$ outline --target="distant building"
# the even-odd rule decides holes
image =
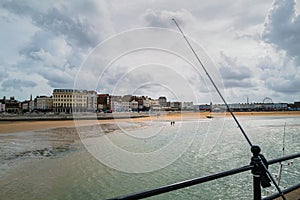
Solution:
[[[95,91],[87,91],[87,111],[90,112],[95,112],[97,109],[97,92]]]
[[[150,110],[151,102],[151,98],[150,98],[147,96],[142,96],[140,101],[139,99],[140,112],[141,111],[148,111]]]
[[[170,102],[170,110],[175,111],[180,111],[182,108],[182,102]]]
[[[73,100],[75,96],[75,90],[71,89],[54,89],[52,94],[53,100],[53,111],[58,113],[63,112],[68,113],[72,113],[73,111],[73,107],[74,103]]]
[[[234,103],[232,104],[228,104],[228,105],[231,110],[232,111],[236,112],[253,111],[284,111],[288,110],[288,104],[286,103]],[[211,110],[215,112],[221,112],[228,111],[228,110],[225,104],[212,104],[211,106]]]
[[[81,90],[71,89],[55,89],[54,88],[52,97],[53,99],[53,108],[54,112],[63,112],[67,113],[80,112],[95,111],[97,107],[97,100],[96,92],[94,91]]]
[[[146,97],[143,102],[143,105],[146,109],[147,107],[149,111],[151,104],[151,99],[147,97]]]
[[[182,102],[182,104],[181,109],[184,110],[194,110],[194,106],[193,102]]]
[[[124,102],[129,102],[133,100],[135,98],[131,95],[123,95],[125,96],[121,97],[121,101]]]
[[[8,101],[4,96],[5,110],[6,112],[11,113],[19,113],[21,109],[20,109],[21,107],[20,102],[16,100],[15,99],[14,97],[10,97],[10,98]]]
[[[44,96],[37,96],[34,101],[36,105],[35,108],[35,110],[43,112],[48,112],[53,111],[53,99],[52,97]]]
[[[100,111],[104,111],[111,110],[111,98],[109,94],[98,94],[97,97],[97,110]]]
[[[201,112],[206,112],[211,111],[211,105],[205,104],[201,104],[197,106],[197,108],[200,112],[203,111]]]
[[[294,102],[294,104],[296,108],[300,108],[300,102]]]
[[[163,96],[161,96],[160,98],[159,96],[158,102],[159,100],[159,105],[162,107],[167,107],[167,98]]]
[[[300,102],[294,102],[294,104],[288,104],[288,110],[293,111],[299,111],[300,109]]]
[[[227,111],[227,108],[225,104],[211,104],[211,111],[214,112],[223,112]]]
[[[161,107],[158,99],[151,99],[150,102],[150,111],[160,111],[161,109]]]
[[[138,111],[139,107],[139,105],[138,101],[134,100],[130,102],[130,107],[131,111]]]
[[[5,110],[5,97],[2,99],[0,99],[0,112],[5,112],[6,108]]]
[[[22,102],[21,103],[21,110],[23,113],[28,112],[34,112],[32,111],[36,110],[36,102],[32,99],[32,95],[30,95],[30,100],[26,100]]]
[[[34,100],[32,99],[32,95],[30,95],[29,106],[29,112],[33,112],[36,108],[36,104]]]
[[[122,97],[120,96],[110,96],[110,107],[112,111],[119,112],[123,111],[122,101]]]
[[[29,112],[29,108],[30,102],[29,100],[24,100],[26,101],[21,102],[21,109],[23,113],[28,112]]]
[[[117,112],[127,112],[132,110],[131,107],[131,103],[129,102],[133,101],[134,97],[131,95],[126,95],[122,96],[111,96],[111,110]]]
[[[139,111],[137,112],[144,111],[149,111],[150,109],[150,98],[146,96],[134,96],[130,99],[132,99],[131,102],[137,102],[137,106],[137,108],[134,108],[133,111]],[[132,108],[133,104],[136,104],[136,103],[130,103],[132,104],[131,106]],[[134,107],[136,107],[135,105]]]

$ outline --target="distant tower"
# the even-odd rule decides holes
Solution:
[[[32,93],[30,96],[30,101],[32,101]]]
[[[249,97],[247,95],[247,104],[249,104]]]

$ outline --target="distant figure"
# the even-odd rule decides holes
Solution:
[[[171,126],[174,126],[175,125],[175,121],[171,121]]]

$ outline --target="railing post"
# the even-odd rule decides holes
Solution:
[[[252,145],[251,150],[251,151],[253,154],[252,158],[251,159],[251,163],[249,163],[255,167],[252,169],[253,179],[253,199],[256,200],[261,200],[261,181],[262,169],[260,164],[261,160],[259,157],[259,154],[261,150],[259,146],[255,145]]]

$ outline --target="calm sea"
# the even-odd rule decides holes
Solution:
[[[0,135],[0,199],[104,199],[145,190],[173,183],[243,166],[250,163],[251,156],[250,147],[231,118],[215,118],[209,119],[177,121],[173,127],[168,121],[117,123],[118,129],[111,131],[109,127],[101,128],[94,127],[68,128],[58,128],[32,132],[26,132]],[[272,159],[282,155],[283,137],[285,145],[285,155],[300,152],[300,117],[289,116],[255,117],[238,117],[241,123],[253,144],[259,144],[266,159]],[[243,173],[157,196],[150,199],[252,199],[252,173],[248,171]],[[290,186],[299,182],[300,178],[300,159],[293,159],[293,165],[284,167],[281,184],[282,187]],[[269,167],[272,173],[277,174],[279,165],[273,165]]]

